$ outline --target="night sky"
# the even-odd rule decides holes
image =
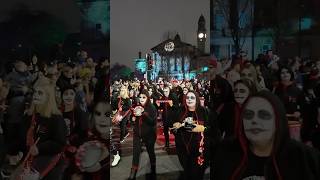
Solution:
[[[201,14],[203,14],[206,20],[206,27],[208,36],[207,40],[206,51],[209,52],[209,24],[210,2],[209,0],[111,0],[110,4],[111,8],[110,41],[111,63],[113,64],[117,62],[133,68],[133,58],[138,57],[138,52],[140,51],[144,54],[151,51],[149,50],[164,40],[168,31],[179,33],[182,41],[195,45],[197,44],[196,33],[198,20]]]
[[[12,10],[17,8],[22,3],[26,5],[30,10],[39,10],[44,11],[56,17],[60,20],[65,23],[68,32],[79,32],[80,24],[80,10],[76,3],[76,0],[3,0],[3,2],[1,2],[0,11],[0,21],[2,21],[8,17],[8,15]]]

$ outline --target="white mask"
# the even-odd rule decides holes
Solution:
[[[109,134],[111,125],[111,121],[110,116],[107,116],[107,112],[109,112],[111,108],[102,103],[99,103],[96,107],[94,111],[94,117],[95,129],[101,134]]]
[[[188,108],[195,108],[196,106],[196,95],[192,92],[190,92],[186,94],[186,104]]]
[[[46,93],[44,89],[39,87],[37,87],[34,89],[33,98],[33,103],[36,105],[43,105],[47,102],[48,98]]]
[[[256,144],[265,145],[270,143],[274,140],[273,139],[275,132],[275,115],[274,110],[271,104],[265,99],[258,97],[254,97],[249,100],[249,101],[244,109],[243,116],[243,125],[245,134],[248,139],[252,144]]]
[[[143,94],[140,94],[139,99],[140,104],[143,106],[146,104],[147,100],[147,96]]]
[[[64,91],[62,96],[64,104],[66,105],[70,105],[74,103],[75,95],[75,94],[74,90],[70,89]]]
[[[235,87],[234,88],[234,93],[235,101],[239,104],[243,104],[248,97],[249,95],[249,91],[248,87],[241,83],[237,83]]]

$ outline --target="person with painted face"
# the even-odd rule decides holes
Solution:
[[[289,125],[291,127],[290,129],[292,136],[297,139],[300,139],[300,134],[299,129],[294,128],[300,124],[300,120],[304,116],[301,114],[304,103],[304,97],[303,93],[296,85],[294,81],[294,74],[289,67],[281,67],[278,73],[279,83],[274,92],[282,101],[284,104],[286,108],[286,112]]]
[[[49,79],[42,77],[35,83],[34,88],[33,99],[32,104],[27,114],[31,116],[30,119],[31,119],[30,126],[27,133],[27,147],[29,148],[29,152],[32,158],[31,168],[37,170],[41,175],[41,179],[48,180],[61,180],[64,167],[64,161],[62,155],[67,139],[67,128],[60,111],[57,106],[55,98],[55,90],[54,85],[50,83]]]
[[[250,97],[245,104],[240,117],[242,125],[240,131],[239,138],[232,140],[227,140],[221,143],[216,152],[214,164],[214,171],[211,179],[218,180],[224,180],[228,179],[235,180],[263,179],[270,180],[299,180],[303,179],[310,180],[315,180],[320,178],[320,155],[318,151],[309,147],[290,138],[288,128],[286,117],[286,111],[284,106],[280,99],[271,92],[263,90]]]
[[[110,104],[104,100],[99,100],[94,106],[92,116],[92,125],[91,129],[88,133],[88,138],[83,143],[90,142],[97,142],[102,147],[102,151],[99,161],[95,162],[92,166],[85,168],[80,168],[80,171],[76,174],[73,175],[74,179],[76,177],[85,180],[109,180],[110,178],[110,140],[111,120],[110,116],[111,108]]]
[[[156,175],[156,157],[154,148],[157,135],[156,134],[156,128],[157,120],[156,122],[157,112],[155,106],[151,104],[149,94],[147,90],[142,90],[139,95],[139,105],[135,107],[133,111],[134,119],[134,125],[133,132],[134,130],[133,141],[133,153],[132,166],[130,175],[128,179],[131,180],[135,179],[139,167],[139,163],[142,145],[145,144],[150,161],[151,169],[151,179],[155,179]]]
[[[171,89],[167,86],[165,86],[163,90],[163,92],[164,96],[160,97],[158,101],[156,101],[157,106],[161,109],[163,110],[162,113],[163,131],[165,138],[165,148],[169,148],[170,143],[169,142],[169,127],[173,126],[172,125],[172,119],[170,118],[172,114],[177,108],[179,103],[178,102],[177,96],[175,94],[171,93],[170,92]]]
[[[127,113],[126,113],[130,108],[132,104],[130,99],[129,96],[128,88],[125,86],[121,86],[120,90],[119,95],[117,98],[113,98],[112,105],[114,110],[117,110],[118,113],[121,113],[121,115],[125,115],[120,122],[120,142],[123,143],[125,139],[126,138],[130,135],[129,134],[127,127],[128,120],[130,115]]]
[[[75,102],[75,97],[76,93],[74,88],[71,86],[69,87],[65,87],[65,88],[62,92],[62,101],[63,101],[61,109],[63,116],[65,122],[67,126],[67,145],[65,149],[65,153],[67,161],[68,167],[65,172],[65,178],[67,179],[71,179],[70,175],[74,172],[76,168],[75,167],[72,163],[74,161],[74,157],[77,149],[81,144],[83,141],[87,136],[87,132],[89,128],[89,114],[88,112],[84,112],[81,108],[79,108]]]
[[[180,163],[183,168],[183,174],[182,179],[189,180],[199,180],[203,179],[205,170],[209,162],[209,150],[211,141],[216,138],[210,137],[213,129],[213,123],[216,119],[216,115],[212,113],[204,107],[200,106],[200,100],[197,92],[193,91],[189,91],[186,96],[186,101],[183,106],[179,108],[174,117],[173,130],[175,134],[175,141],[177,154],[179,158]]]
[[[218,118],[218,125],[219,129],[221,132],[224,139],[235,138],[236,138],[239,131],[240,125],[240,120],[239,118],[242,106],[247,99],[250,95],[256,93],[256,88],[252,81],[245,79],[243,80],[239,80],[235,82],[234,87],[234,102],[228,103],[226,103],[220,114]]]

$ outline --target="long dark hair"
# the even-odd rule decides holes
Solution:
[[[186,94],[191,93],[193,93],[196,97],[196,107],[195,111],[197,118],[198,116],[198,114],[200,114],[205,111],[205,107],[204,109],[200,104],[200,97],[198,93],[195,91],[191,90]],[[179,120],[180,120],[181,123],[185,117],[186,116],[188,111],[188,106],[187,108],[186,102],[183,102],[183,106],[182,115]],[[186,99],[183,100],[186,101]]]
[[[274,179],[282,180],[283,179],[280,171],[277,159],[280,153],[283,153],[282,147],[286,144],[290,138],[289,136],[289,132],[286,117],[286,111],[284,106],[281,100],[275,95],[271,91],[263,90],[249,97],[244,106],[245,108],[248,103],[253,97],[259,97],[264,99],[268,101],[272,105],[275,115],[275,124],[276,128],[274,138],[272,151],[267,163],[266,169],[265,173],[270,172],[273,174],[270,178],[269,174],[265,174],[266,178],[267,180]],[[238,180],[247,166],[248,161],[249,141],[245,135],[244,132],[243,126],[240,126],[240,132],[238,140],[239,140],[240,146],[243,152],[241,160],[237,167],[234,171],[231,177],[231,180]],[[241,121],[243,118],[243,110],[240,117]]]
[[[150,97],[149,94],[148,90],[145,89],[141,90],[138,96],[138,99],[141,94],[142,94],[146,96],[147,98],[147,100],[144,106],[145,107],[147,107],[151,105]],[[140,101],[139,99],[139,103],[140,105]]]

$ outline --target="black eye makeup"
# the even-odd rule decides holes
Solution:
[[[187,99],[192,99],[193,100],[197,98],[194,96],[186,96]]]
[[[272,118],[272,116],[270,112],[264,110],[260,110],[259,112],[258,110],[258,117],[265,120],[268,120]]]
[[[253,119],[255,113],[254,112],[254,111],[246,109],[245,109],[243,113],[243,118],[249,120]]]

